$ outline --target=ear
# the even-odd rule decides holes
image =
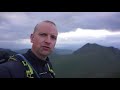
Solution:
[[[31,39],[31,43],[33,43],[34,36],[35,35],[31,34],[30,39]]]

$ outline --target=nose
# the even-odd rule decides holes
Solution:
[[[46,37],[45,42],[49,44],[51,43],[51,39],[48,35],[48,37]]]

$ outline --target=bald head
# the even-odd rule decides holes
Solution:
[[[50,24],[56,27],[56,24],[53,22],[48,20],[44,20],[46,21],[43,21],[39,23],[35,26],[34,30],[33,34],[34,33],[39,29],[40,29],[41,26],[44,26],[45,22],[46,23]]]
[[[35,26],[35,28],[33,34],[31,34],[31,38],[30,36],[31,40],[32,44],[33,42],[32,46],[32,50],[35,55],[39,58],[41,59],[45,59],[53,50],[55,46],[57,39],[58,33],[57,28],[55,24],[56,23],[54,23],[50,21],[44,21],[39,23]]]

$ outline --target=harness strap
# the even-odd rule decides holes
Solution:
[[[29,68],[30,69],[26,70],[27,77],[30,78],[35,78],[31,76],[35,73],[38,78],[40,78],[40,77],[36,71],[33,67],[28,61],[22,54],[17,54],[17,56],[19,56],[23,59],[20,59],[25,67]]]

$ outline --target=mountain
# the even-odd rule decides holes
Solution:
[[[56,77],[61,78],[120,78],[120,50],[116,48],[112,47],[107,47],[96,44],[92,44],[88,43],[74,52],[72,53],[74,54],[67,55],[63,55],[57,56],[52,58],[53,67],[54,67],[56,73]]]
[[[78,54],[81,55],[79,54],[84,55],[88,55],[95,56],[108,57],[113,57],[119,59],[120,57],[120,50],[116,48],[112,47],[107,47],[99,45],[94,43],[94,44],[87,43],[87,44],[84,45],[84,46],[73,52],[73,54],[77,54],[76,55]]]
[[[13,50],[17,53],[21,53],[20,54],[26,53],[29,49],[22,49],[20,50]]]
[[[4,58],[4,57],[7,58],[9,57],[7,56],[14,55],[17,53],[9,49],[6,49],[0,48],[0,60]]]
[[[55,72],[56,74],[56,78],[120,78],[120,50],[116,48],[112,47],[106,47],[98,44],[94,44],[88,43],[86,44],[77,50],[70,54],[64,54],[66,55],[60,54],[56,54],[57,50],[53,52],[53,53],[50,58],[52,64]],[[9,53],[13,53],[12,51],[8,49],[4,49],[4,51],[9,51]],[[0,55],[2,56],[1,53]],[[58,51],[60,51],[59,49]]]
[[[0,48],[0,53],[7,53],[10,55],[13,55],[17,53],[9,49]],[[2,54],[0,54],[0,55],[1,55]]]
[[[72,50],[64,49],[57,49],[57,47],[54,51],[54,53],[61,55],[72,54],[74,52]]]
[[[63,55],[68,54],[72,54],[73,51],[72,50],[64,49],[59,49],[55,48],[52,54],[53,56],[53,54],[57,55],[55,54]],[[22,49],[20,50],[15,50],[15,52],[23,54],[21,53],[25,53],[29,50],[27,49]]]

